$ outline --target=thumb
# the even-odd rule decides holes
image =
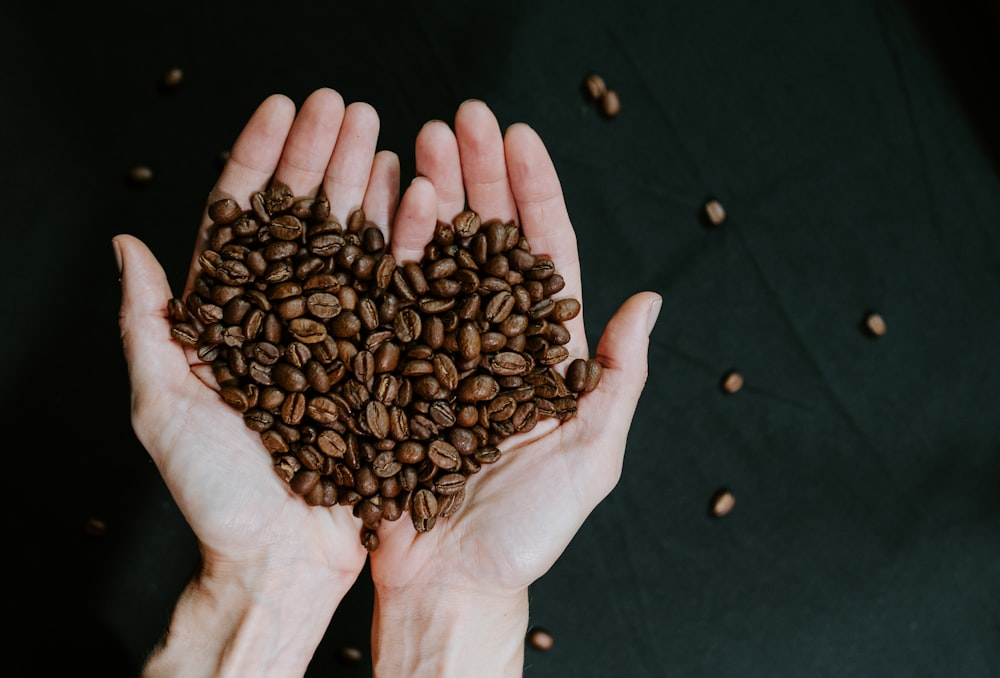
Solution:
[[[171,291],[165,272],[150,250],[143,242],[131,235],[121,234],[112,238],[112,244],[121,275],[122,294],[119,315],[120,334],[134,396],[141,395],[145,386],[153,390],[167,375],[185,375],[188,370],[183,349],[171,338],[171,325],[166,308]]]
[[[604,433],[614,439],[624,439],[629,430],[634,412],[647,378],[649,336],[655,324],[662,302],[660,295],[648,291],[638,293],[627,299],[610,319],[597,345],[595,357],[602,367],[602,377],[596,389],[580,398],[578,406],[585,414],[605,422]]]

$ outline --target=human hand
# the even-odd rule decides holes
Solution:
[[[258,433],[246,427],[242,415],[222,399],[210,366],[200,361],[194,349],[173,341],[165,303],[173,296],[163,269],[146,246],[133,236],[122,234],[113,239],[123,281],[119,326],[130,377],[133,427],[198,540],[203,567],[178,605],[163,651],[149,673],[184,660],[203,671],[249,663],[252,675],[302,674],[337,605],[361,572],[367,555],[358,538],[360,522],[343,506],[310,507],[276,474]],[[273,179],[288,186],[297,197],[323,193],[330,200],[331,214],[344,223],[351,211],[362,206],[368,219],[385,229],[395,216],[399,191],[399,161],[395,153],[375,150],[380,123],[375,110],[363,102],[346,106],[339,92],[322,88],[309,96],[296,114],[295,104],[283,95],[272,95],[258,107],[235,142],[229,159],[207,201],[183,298],[193,286],[210,223],[206,207],[219,198],[231,197],[248,210],[250,195]],[[181,658],[183,648],[202,648],[203,653]],[[225,650],[227,658],[211,657]]]
[[[624,302],[605,328],[594,355],[604,368],[597,390],[579,394],[577,416],[564,422],[544,418],[530,432],[517,434],[500,443],[501,460],[468,479],[465,502],[457,513],[436,522],[433,529],[419,534],[408,521],[383,522],[379,528],[379,548],[369,556],[376,597],[372,641],[376,675],[434,675],[520,676],[522,671],[524,634],[527,622],[527,588],[553,565],[595,506],[616,486],[620,476],[628,431],[646,378],[648,337],[659,309],[659,295],[641,291]],[[554,165],[538,135],[526,124],[514,124],[503,134],[493,113],[482,101],[468,101],[457,110],[453,132],[444,122],[429,122],[418,134],[416,146],[417,177],[402,199],[423,205],[408,211],[413,218],[397,221],[389,234],[396,261],[419,260],[438,220],[449,222],[467,206],[486,219],[518,222],[534,253],[548,254],[567,283],[560,295],[582,300],[581,273],[576,241]],[[569,357],[590,357],[582,313],[565,324],[572,334]],[[429,199],[437,199],[436,209],[426,207]]]

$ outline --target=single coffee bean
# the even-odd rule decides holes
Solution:
[[[214,223],[222,225],[232,223],[242,214],[242,210],[239,205],[234,199],[228,198],[222,198],[211,203],[208,207],[208,216]]]
[[[431,490],[424,488],[420,488],[414,493],[411,510],[415,518],[419,518],[423,520],[427,520],[436,516],[438,512],[437,500],[434,494]]]
[[[481,225],[481,218],[477,213],[471,210],[464,210],[457,215],[453,220],[454,232],[461,238],[469,238],[473,236],[478,232]]]
[[[436,466],[445,470],[454,470],[460,467],[460,455],[457,449],[448,442],[439,439],[431,442],[427,449],[427,458]]]
[[[722,388],[724,392],[731,394],[735,393],[742,389],[744,382],[742,374],[734,370],[725,374],[722,380]]]
[[[721,225],[726,220],[726,212],[722,204],[716,198],[710,198],[703,206],[703,213],[707,224],[713,227]]]
[[[591,100],[596,102],[600,100],[607,90],[607,86],[603,77],[595,72],[587,75],[584,81],[584,90],[587,97]]]
[[[614,118],[620,113],[621,107],[619,96],[617,91],[608,88],[600,97],[598,102],[602,115],[607,118]]]
[[[296,494],[305,495],[320,481],[321,476],[319,472],[308,469],[303,469],[295,473],[289,482],[291,488]]]
[[[877,337],[881,337],[885,335],[887,330],[886,322],[881,314],[874,312],[870,312],[865,316],[864,325],[868,333],[872,336]]]
[[[459,402],[466,403],[476,403],[492,399],[499,393],[499,386],[494,378],[488,374],[473,374],[461,380],[458,385],[457,394]]]
[[[466,495],[466,490],[464,486],[450,494],[438,493],[438,513],[439,517],[445,518],[455,514],[460,509],[464,502]],[[464,461],[470,458],[463,458]]]
[[[534,627],[528,631],[528,640],[530,645],[536,649],[543,651],[549,651],[554,645],[554,639],[551,633],[545,629],[540,627]]]
[[[712,515],[716,517],[722,517],[730,513],[735,504],[735,498],[733,493],[729,490],[725,488],[720,488],[713,496],[710,503],[710,510]]]

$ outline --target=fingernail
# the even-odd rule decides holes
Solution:
[[[647,322],[647,335],[652,333],[660,312],[662,304],[662,298],[659,298],[651,303],[650,306]]]
[[[119,245],[116,239],[112,239],[112,246],[117,268],[120,274],[122,271],[122,265],[123,267],[122,257]]]

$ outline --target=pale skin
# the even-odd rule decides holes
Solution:
[[[310,507],[274,472],[261,440],[219,396],[216,381],[195,354],[172,340],[164,302],[173,295],[162,268],[143,242],[123,234],[113,240],[122,273],[121,337],[131,380],[133,426],[199,541],[202,565],[177,602],[168,631],[145,665],[143,676],[302,676],[340,601],[355,582],[369,556],[375,593],[371,638],[374,676],[521,676],[528,617],[528,586],[548,571],[593,509],[619,482],[628,431],[645,381],[648,340],[661,300],[654,292],[639,292],[626,300],[608,323],[593,354],[605,368],[598,389],[580,396],[577,417],[564,423],[544,419],[533,431],[504,440],[501,460],[469,478],[465,503],[455,515],[437,521],[429,532],[417,533],[407,515],[378,527],[380,546],[370,555],[360,544],[361,523],[346,506]],[[560,295],[583,299],[576,240],[553,163],[538,135],[520,122],[503,130],[484,102],[467,100],[456,112],[453,127],[438,120],[424,125],[415,142],[417,177],[401,193],[398,156],[389,151],[376,151],[380,119],[367,103],[346,104],[337,91],[320,88],[299,107],[282,94],[269,97],[255,111],[232,148],[231,157],[206,202],[228,195],[248,207],[250,194],[274,179],[289,185],[297,197],[324,191],[341,221],[357,206],[386,232],[396,261],[419,260],[438,220],[449,221],[467,205],[484,216],[517,221],[536,253],[548,253],[568,283]],[[582,313],[569,323],[571,356],[590,357]],[[207,217],[197,238],[188,285],[193,282]]]

